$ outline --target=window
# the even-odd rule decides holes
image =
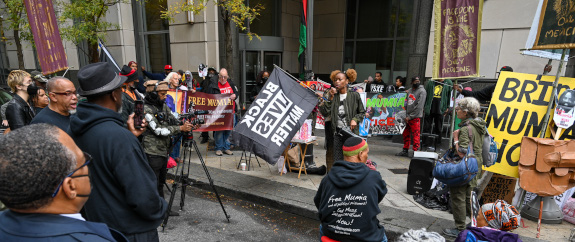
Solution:
[[[344,69],[349,68],[355,68],[358,72],[358,80],[365,80],[370,76],[374,77],[376,72],[382,72],[382,78],[387,84],[391,84],[395,77],[399,75],[405,76],[407,72],[407,60],[409,52],[409,38],[411,30],[413,6],[413,0],[348,0],[347,4],[346,19],[346,27],[344,53]]]
[[[247,0],[246,3],[248,6],[253,7],[257,6],[258,4],[263,5],[264,9],[260,11],[260,15],[249,24],[249,30],[252,32],[262,36],[280,36],[280,19],[281,17],[280,4],[279,0]]]

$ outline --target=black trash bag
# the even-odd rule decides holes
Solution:
[[[441,183],[437,183],[436,187],[422,194],[413,195],[413,199],[420,204],[427,208],[437,210],[446,211],[450,209],[449,198],[449,191],[446,184]]]

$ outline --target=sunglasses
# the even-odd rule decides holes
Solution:
[[[88,153],[84,152],[83,153],[85,157],[85,161],[84,164],[74,170],[65,177],[62,180],[59,184],[55,191],[52,195],[52,197],[55,197],[59,191],[59,190],[63,183],[65,179],[65,178],[69,177],[72,178],[76,178],[89,176],[89,174],[84,175],[72,176],[74,173],[91,163],[92,157]]]

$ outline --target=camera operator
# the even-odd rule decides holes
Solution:
[[[171,141],[170,137],[181,132],[190,132],[194,127],[188,122],[181,124],[171,113],[170,109],[165,102],[169,88],[169,83],[166,81],[159,82],[154,80],[148,81],[144,84],[146,88],[146,95],[144,99],[144,104],[145,118],[148,123],[147,129],[142,140],[143,147],[148,159],[148,161],[157,178],[157,188],[160,196],[164,198],[163,186],[166,180],[167,170],[168,155],[170,151]],[[173,212],[170,212],[170,215],[177,215]]]

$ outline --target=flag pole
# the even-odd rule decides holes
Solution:
[[[274,63],[274,68],[280,69],[283,72],[289,76],[294,80],[300,84],[302,84],[302,82],[300,81],[292,75],[284,70],[280,67],[275,64]],[[304,83],[306,89],[307,89],[311,91],[315,94],[316,92]]]
[[[543,125],[541,129],[540,138],[544,138],[546,133],[549,122],[550,114],[554,105],[555,97],[556,95],[557,97],[557,89],[559,78],[563,65],[567,49],[563,49],[561,58],[559,64],[559,65],[555,78],[552,91],[551,98],[548,105],[547,111],[544,117],[543,121]],[[556,135],[560,135],[558,132]]]

